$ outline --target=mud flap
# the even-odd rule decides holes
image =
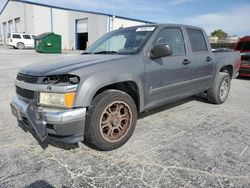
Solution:
[[[29,122],[35,131],[35,132],[39,138],[42,142],[47,138],[48,134],[46,130],[46,125],[41,121],[41,117],[40,116],[37,112],[36,107],[37,109],[37,105],[36,101],[31,101],[27,108],[27,111],[26,111]]]

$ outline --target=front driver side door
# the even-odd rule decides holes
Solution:
[[[191,61],[191,57],[188,55],[186,45],[184,40],[183,33],[182,29],[178,27],[168,27],[162,29],[158,34],[153,42],[152,47],[157,44],[165,44],[169,46],[174,53],[170,56],[154,59],[147,58],[145,65],[145,92],[147,97],[145,103],[146,101],[146,108],[151,108],[149,107],[163,104],[168,101],[174,100],[189,95],[191,78],[191,70],[190,65]]]

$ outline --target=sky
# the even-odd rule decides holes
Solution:
[[[160,23],[176,23],[194,25],[203,27],[206,31],[208,35],[216,29],[222,29],[230,35],[240,35],[238,36],[250,35],[250,0],[179,0],[25,0],[27,1],[62,7],[98,12],[121,16]],[[0,9],[4,5],[7,0],[0,0]]]

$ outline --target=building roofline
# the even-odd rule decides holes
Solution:
[[[8,0],[1,11],[0,12],[0,16],[6,7],[9,1],[10,0]]]
[[[123,17],[123,16],[114,15],[105,13],[96,12],[92,11],[88,11],[77,9],[70,8],[66,8],[58,6],[54,6],[41,3],[31,2],[24,0],[9,0],[6,4],[1,13],[3,12],[9,1],[18,2],[29,4],[40,6],[52,8],[64,10],[68,11],[72,11],[86,13],[101,15],[105,16],[114,17],[122,19],[126,19],[128,20],[142,22],[150,24],[154,24],[154,22],[147,21],[138,19]]]

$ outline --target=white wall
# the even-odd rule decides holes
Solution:
[[[108,21],[107,16],[87,13],[78,12],[74,11],[70,11],[69,14],[69,31],[70,47],[74,48],[75,47],[76,27],[76,20],[83,19],[87,19],[88,21],[88,45],[90,45],[104,34],[107,33],[107,23]]]
[[[33,5],[34,9],[34,34],[37,35],[46,32],[51,32],[51,8],[46,7],[38,6]]]
[[[68,11],[57,9],[52,9],[53,21],[53,32],[62,36],[62,48],[63,50],[70,49],[69,38],[69,26]]]
[[[34,11],[34,6],[29,4],[23,4],[24,19],[21,19],[20,22],[21,26],[25,27],[24,28],[24,31],[27,33],[32,34],[36,34],[35,27],[34,28],[35,20],[34,13],[35,9]]]
[[[3,23],[6,22],[7,22],[7,32],[9,27],[8,22],[12,20],[13,24],[15,24],[14,19],[16,18],[20,18],[20,21],[23,22],[25,20],[24,9],[25,4],[22,3],[9,1],[9,2],[2,13],[0,17],[1,30],[2,36],[3,36],[7,37],[7,33],[3,34]],[[21,24],[21,29],[20,27],[21,32],[25,32],[25,29],[24,24]],[[15,29],[14,25],[13,26]]]

